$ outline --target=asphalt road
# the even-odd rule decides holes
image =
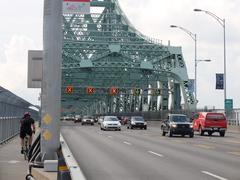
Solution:
[[[196,132],[194,138],[183,137],[162,137],[160,131],[159,127],[149,125],[148,130],[130,130],[123,126],[122,131],[101,131],[98,125],[92,126],[83,126],[69,122],[62,124],[61,131],[80,167],[88,180],[184,180],[240,180],[240,134],[236,133],[227,133],[225,137],[219,137],[217,133],[211,137],[207,136],[199,136]]]

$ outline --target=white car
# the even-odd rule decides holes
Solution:
[[[82,125],[83,125],[87,124],[94,125],[94,121],[93,117],[89,116],[84,116],[82,119],[82,123],[81,121]]]
[[[121,123],[120,123],[118,118],[115,116],[104,116],[103,120],[100,124],[100,129],[103,130],[116,130],[121,131]]]

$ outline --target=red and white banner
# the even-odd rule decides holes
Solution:
[[[63,13],[66,14],[89,14],[90,12],[90,0],[63,0]]]

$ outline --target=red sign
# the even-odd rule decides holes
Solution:
[[[65,90],[66,93],[68,94],[72,94],[73,92],[73,86],[67,86]]]
[[[112,95],[117,95],[119,93],[119,89],[116,87],[111,87],[109,93]]]
[[[87,87],[86,89],[86,93],[90,95],[94,94],[95,92],[95,88],[91,87]]]

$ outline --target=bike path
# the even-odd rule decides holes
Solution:
[[[8,142],[6,144],[0,145],[0,180],[24,180],[27,174],[28,164],[26,160],[24,160],[24,156],[20,152],[21,149],[19,136],[16,136],[16,137],[12,139]]]

